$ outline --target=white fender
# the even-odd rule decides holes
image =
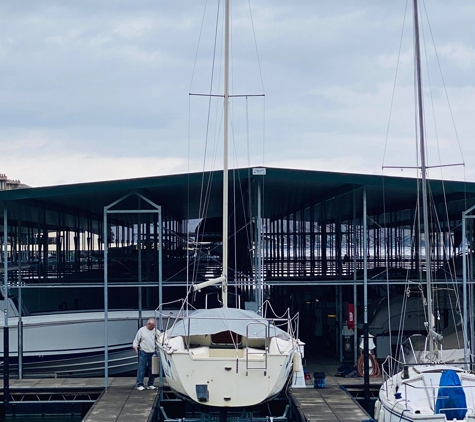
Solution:
[[[379,422],[384,422],[384,412],[381,412],[381,403],[378,399],[375,404],[374,413],[374,419]]]
[[[293,372],[301,372],[303,368],[302,362],[302,358],[300,353],[299,352],[295,352],[293,355]]]
[[[152,357],[152,374],[154,375],[158,375],[159,373],[160,359],[158,354],[154,354]]]

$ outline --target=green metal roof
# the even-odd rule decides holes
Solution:
[[[163,208],[173,219],[184,220],[199,217],[203,186],[210,186],[208,217],[222,217],[222,172],[180,174],[133,179],[0,191],[0,202],[7,203],[8,219],[21,220],[24,225],[37,225],[41,220],[52,226],[74,227],[78,220],[90,216],[97,220],[101,220],[105,206],[131,193],[139,193]],[[268,168],[266,176],[252,176],[252,168],[230,170],[230,183],[235,183],[236,191],[245,192],[259,177],[263,177],[263,217],[276,219],[313,206],[316,220],[332,221],[338,213],[340,219],[352,218],[354,212],[360,217],[362,208],[362,188],[366,186],[368,214],[373,215],[414,208],[417,195],[417,179],[409,178],[330,172]],[[457,219],[464,210],[475,203],[475,183],[452,181],[430,181],[430,191],[436,204],[443,204],[445,195],[449,204],[449,213]],[[138,205],[137,196],[130,196],[118,206],[122,209],[136,209]],[[135,215],[119,216],[124,221],[135,222]],[[238,193],[234,202],[247,201],[243,193]],[[143,202],[140,207],[148,207]],[[235,190],[230,186],[230,193]]]

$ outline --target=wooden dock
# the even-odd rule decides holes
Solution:
[[[341,389],[339,384],[333,382],[328,378],[326,388],[322,389],[306,388],[292,389],[291,396],[297,410],[304,419],[308,422],[361,422],[370,418],[347,393]]]
[[[355,387],[363,387],[363,379],[359,377],[355,378],[336,377],[337,370],[341,364],[332,360],[319,359],[307,363],[306,368],[312,376],[314,372],[324,372],[325,376],[326,387],[317,389],[313,388],[313,384],[307,388],[295,388],[291,390],[291,398],[296,409],[300,414],[302,419],[308,422],[360,422],[370,420],[369,416],[351,396],[346,391],[341,388],[342,386]],[[381,382],[380,378],[376,379],[372,379],[371,382],[377,384]]]
[[[158,390],[147,390],[139,391],[135,388],[136,378],[113,378],[109,387],[84,418],[82,422],[151,422],[153,417],[158,400]]]
[[[42,396],[45,403],[51,403],[51,397],[55,397],[56,404],[70,400],[81,392],[94,392],[94,399],[89,402],[95,402],[83,419],[83,422],[150,422],[153,418],[159,390],[150,390],[138,391],[135,387],[136,381],[135,377],[110,377],[107,390],[105,387],[103,378],[57,378],[10,380],[10,404],[12,408],[18,405],[28,403],[24,400],[25,396],[31,406],[42,402]],[[3,382],[0,382],[0,387],[3,392]]]
[[[49,393],[55,393],[67,395],[69,391],[94,391],[97,399],[84,417],[82,422],[153,422],[159,403],[159,390],[150,390],[138,391],[135,387],[135,377],[110,377],[108,389],[104,389],[104,378],[71,378],[10,380],[10,390],[12,394],[20,392],[37,395],[38,392]],[[313,376],[313,372],[325,372],[326,388],[317,389],[313,388],[313,383],[305,388],[293,388],[290,392],[291,399],[302,420],[308,422],[360,422],[370,420],[368,415],[351,396],[341,388],[342,385],[349,387],[362,387],[363,382],[362,378],[344,378],[335,376],[339,363],[332,361],[318,361],[304,365]],[[370,382],[377,384],[381,379],[374,379]],[[1,389],[4,383],[0,381]]]

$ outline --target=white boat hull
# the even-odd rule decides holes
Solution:
[[[65,355],[58,356],[52,355],[48,357],[34,358],[25,357],[22,364],[22,370],[23,378],[63,378],[78,377],[82,378],[97,377],[103,377],[105,372],[105,360],[104,351],[91,354]],[[108,358],[108,372],[109,376],[113,376],[137,371],[138,356],[129,344],[126,348],[119,350],[109,351]],[[16,378],[19,372],[18,359],[13,356],[10,363],[10,376]]]
[[[105,365],[105,339],[104,312],[79,312],[73,313],[26,316],[22,318],[23,328],[22,342],[23,376],[30,378],[55,377],[80,377],[103,376]],[[110,311],[108,315],[108,350],[109,374],[114,375],[137,370],[137,356],[132,347],[132,342],[137,330],[144,323],[138,319],[138,311]],[[10,317],[9,322],[9,344],[10,370],[13,375],[18,373],[18,317]],[[142,321],[154,316],[154,311],[147,311],[142,313]],[[3,337],[0,337],[0,357],[3,361]]]
[[[199,351],[183,351],[169,353],[161,348],[160,355],[164,374],[170,387],[182,398],[208,406],[221,407],[247,407],[273,399],[282,391],[292,371],[292,360],[295,349],[282,353],[268,353],[266,363],[264,353],[255,352],[249,356],[248,369],[246,367],[246,351],[240,348],[238,357],[234,354],[235,350],[225,349],[212,349],[201,347]],[[205,401],[197,396],[197,385],[205,385],[209,398]]]
[[[176,320],[172,327],[159,335],[157,339],[163,372],[169,385],[178,396],[186,400],[206,406],[219,407],[248,407],[268,401],[279,395],[289,381],[294,367],[294,354],[300,356],[299,342],[295,335],[281,329],[279,325],[292,330],[293,322],[289,319],[267,319],[253,312],[237,309],[221,308],[219,309],[195,310],[191,316],[186,314]],[[295,370],[299,370],[297,362],[301,362],[296,358]]]
[[[461,371],[457,368],[446,365],[420,365],[408,368],[408,377],[404,378],[401,372],[387,379],[381,387],[378,400],[375,407],[375,418],[378,422],[415,421],[420,422],[456,420],[468,422],[475,422],[475,375]],[[445,414],[435,412],[439,388],[439,383],[442,373],[448,369],[457,370],[465,394],[467,411],[463,419],[447,419]]]

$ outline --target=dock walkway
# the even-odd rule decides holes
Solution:
[[[158,403],[158,390],[150,390],[138,391],[135,387],[135,377],[109,377],[109,388],[104,391],[104,378],[28,379],[20,380],[12,379],[10,383],[11,392],[18,391],[30,391],[35,394],[39,391],[64,391],[81,389],[95,391],[97,400],[85,416],[82,422],[152,422]],[[312,374],[316,372],[326,372],[326,387],[321,389],[313,389],[313,384],[304,388],[293,388],[290,392],[291,399],[304,421],[309,422],[360,422],[370,420],[367,414],[352,397],[341,388],[342,384],[349,389],[361,387],[363,383],[362,378],[344,378],[334,376],[340,364],[334,361],[318,359],[312,362],[307,362],[305,368]],[[372,379],[372,383],[380,383],[381,379]],[[4,386],[0,380],[0,388]]]
[[[328,379],[326,389],[293,389],[291,395],[296,407],[307,422],[361,422],[370,418],[355,402],[346,392],[341,389],[339,385],[333,383]]]
[[[83,422],[148,422],[152,420],[157,399],[157,390],[149,390],[139,391],[135,388],[136,378],[120,378],[118,377],[111,380],[108,388],[101,397],[90,410],[83,420]]]
[[[150,390],[138,391],[135,387],[136,381],[135,377],[109,377],[109,387],[104,392],[104,378],[57,378],[10,380],[10,395],[13,399],[20,391],[22,395],[34,394],[36,397],[40,391],[42,395],[62,394],[69,397],[68,391],[94,391],[99,398],[84,417],[82,422],[149,422],[153,416],[159,390]],[[13,406],[21,403],[11,400]],[[3,388],[3,382],[0,382],[0,388]]]
[[[321,389],[309,388],[293,388],[290,395],[298,411],[306,422],[360,422],[370,420],[368,415],[351,396],[344,391],[340,386],[363,386],[363,378],[347,378],[334,376],[337,372],[339,364],[333,360],[318,359],[312,362],[307,362],[306,368],[313,376],[313,372],[325,372],[326,376],[326,387]],[[376,383],[380,383],[382,379],[373,379],[372,382]]]

